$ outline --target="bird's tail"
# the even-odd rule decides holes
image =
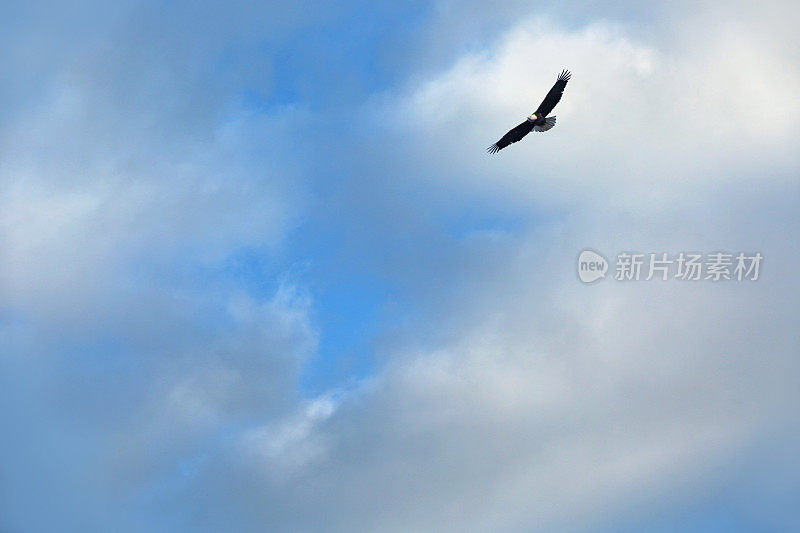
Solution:
[[[534,131],[540,132],[547,131],[555,126],[556,120],[556,116],[547,117],[544,124],[540,126],[534,126]]]

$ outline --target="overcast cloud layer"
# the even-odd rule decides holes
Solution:
[[[89,2],[68,7],[4,7],[1,62],[9,80],[0,90],[0,416],[6,435],[0,444],[0,530],[10,531],[785,531],[799,528],[800,366],[798,252],[800,43],[790,22],[800,14],[794,4],[657,4],[639,9],[581,2],[489,8],[478,2],[279,7],[125,3],[113,7]],[[605,252],[760,251],[766,259],[757,282],[603,282],[585,287],[575,277],[575,257],[586,247]],[[533,110],[563,67],[573,70],[554,128],[489,157],[483,149]]]

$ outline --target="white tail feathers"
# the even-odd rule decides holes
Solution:
[[[556,121],[556,117],[552,116],[545,119],[545,124],[541,125],[534,126],[533,131],[540,132],[547,131],[555,126]]]

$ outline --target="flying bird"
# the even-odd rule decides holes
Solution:
[[[487,148],[488,152],[493,154],[511,144],[520,140],[528,134],[531,130],[539,132],[546,131],[552,128],[556,122],[556,116],[549,117],[547,116],[553,109],[560,100],[567,83],[571,77],[571,73],[567,70],[563,70],[558,77],[557,80],[537,109],[526,121],[520,124],[509,131],[497,142]]]

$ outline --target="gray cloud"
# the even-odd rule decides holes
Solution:
[[[231,108],[232,92],[218,84],[205,58],[220,53],[230,35],[248,35],[271,14],[212,24],[203,40],[183,21],[174,35],[161,35],[182,9],[155,23],[146,9],[107,15],[126,31],[119,48],[88,56],[94,45],[51,58],[58,72],[23,112],[5,114],[0,216],[3,366],[8,393],[1,416],[21,436],[3,447],[2,477],[11,481],[3,519],[8,528],[47,530],[57,523],[84,530],[121,522],[119,529],[382,531],[425,529],[462,531],[597,530],[719,492],[731,470],[749,481],[753,449],[772,447],[775,433],[796,441],[796,265],[794,208],[797,202],[795,54],[764,30],[765,16],[739,34],[740,11],[702,37],[693,23],[667,40],[640,38],[633,23],[563,24],[550,18],[525,18],[480,49],[404,88],[374,97],[337,125],[338,116],[312,117],[337,127],[307,136],[319,159],[304,162],[302,153],[281,154],[260,138],[291,137],[312,118],[300,107],[257,115]],[[344,225],[343,251],[364,270],[392,279],[409,304],[405,319],[374,342],[383,364],[374,378],[312,398],[302,398],[296,384],[304,362],[315,350],[314,301],[301,280],[285,279],[267,296],[250,294],[220,273],[231,255],[248,246],[278,256],[294,222],[312,204],[321,220]],[[572,271],[577,253],[588,245],[603,251],[760,250],[766,257],[764,277],[751,284],[613,283],[581,287]],[[550,82],[540,80],[566,66],[575,70],[555,130],[490,159],[480,150],[530,109]],[[452,217],[478,203],[518,223],[451,230]],[[790,526],[792,514],[751,504],[752,520]],[[321,201],[310,199],[336,171],[337,187]],[[771,106],[749,106],[767,92]],[[679,27],[685,18],[673,17],[664,26]],[[205,11],[188,21],[217,18]],[[21,83],[16,98],[29,98]]]
[[[492,51],[467,58],[408,97],[371,111],[395,124],[384,129],[398,152],[378,161],[359,158],[363,173],[352,190],[369,189],[371,204],[360,208],[363,196],[340,200],[370,222],[358,239],[384,238],[394,249],[373,259],[377,270],[390,270],[413,291],[425,318],[435,317],[434,348],[418,348],[423,324],[402,330],[385,348],[394,354],[377,384],[371,382],[369,393],[344,403],[310,438],[327,444],[326,460],[297,475],[295,483],[237,476],[222,490],[253,502],[234,507],[261,522],[319,530],[404,530],[431,527],[463,531],[552,529],[591,530],[623,520],[642,521],[657,508],[686,505],[719,490],[726,471],[742,469],[748,451],[768,430],[793,420],[796,339],[791,335],[793,270],[798,258],[785,244],[794,232],[791,219],[797,191],[795,166],[785,149],[797,133],[792,117],[798,112],[790,96],[796,73],[787,57],[776,56],[765,62],[727,64],[714,32],[690,55],[670,53],[627,39],[623,27],[548,32],[549,24],[521,23]],[[773,260],[770,277],[751,285],[613,284],[589,288],[578,285],[571,268],[578,251],[589,244],[604,250],[760,249]],[[489,113],[500,89],[523,92],[502,101],[529,103],[523,63],[565,48],[586,81],[571,85],[558,137],[538,138],[499,161],[477,158],[487,131],[509,125]],[[426,234],[441,229],[412,191],[417,187],[436,198],[430,179],[443,180],[448,201],[466,201],[478,190],[517,214],[529,202],[544,210],[555,205],[562,209],[524,232],[478,231],[452,243]],[[752,95],[768,91],[778,103],[765,114],[743,108]],[[750,520],[791,524],[792,515],[762,517],[756,509]],[[384,186],[395,194],[374,189],[386,176],[413,184]],[[692,77],[707,63],[715,72]],[[422,240],[407,245],[402,231]],[[216,494],[201,505],[225,500]],[[718,85],[727,87],[721,105]],[[760,193],[746,193],[757,182]],[[302,496],[281,497],[296,489]],[[259,509],[257,501],[276,503]]]

